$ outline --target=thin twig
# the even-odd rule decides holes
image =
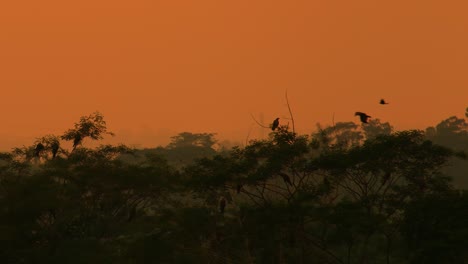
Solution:
[[[250,114],[251,116],[254,121],[260,126],[264,128],[271,128],[268,126],[266,126],[257,121],[251,113]]]
[[[245,141],[245,146],[249,145],[248,144],[250,135],[252,130],[253,125],[252,123],[247,134]]]
[[[332,123],[334,130],[336,128],[334,118],[335,120],[335,112],[333,112],[332,119]]]
[[[293,131],[294,134],[295,132],[295,125],[293,116],[292,111],[290,107],[290,106],[288,98],[287,91],[286,89],[285,96],[287,105],[290,115],[292,123]]]

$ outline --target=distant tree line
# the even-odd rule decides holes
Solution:
[[[97,112],[81,119],[61,136],[47,135],[26,146],[0,153],[0,262],[6,263],[357,263],[468,263],[468,200],[466,172],[460,173],[459,169],[466,165],[468,126],[463,118],[451,117],[425,130],[394,131],[390,124],[373,119],[364,124],[341,122],[325,127],[319,125],[311,135],[300,135],[278,124],[267,139],[251,140],[249,144],[228,149],[219,148],[215,134],[183,132],[173,137],[168,145],[150,149],[133,149],[123,145],[102,145],[96,148],[86,148],[86,139],[99,140],[109,133],[103,116]],[[65,149],[61,141],[73,142],[72,150]]]

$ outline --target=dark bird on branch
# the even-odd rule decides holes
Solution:
[[[380,104],[385,105],[386,104],[390,104],[383,99],[381,99],[380,102]]]
[[[273,132],[279,125],[279,118],[277,118],[273,121],[272,126],[271,128]]]
[[[58,152],[59,148],[59,143],[57,142],[53,142],[51,145],[51,147],[53,158],[55,158]]]
[[[127,222],[133,221],[131,220],[135,217],[136,213],[136,205],[134,205],[134,207],[133,205],[131,209],[130,207],[129,213],[127,218]]]
[[[38,143],[36,146],[35,151],[34,149],[35,153],[34,153],[36,157],[39,157],[40,153],[41,152],[43,151],[45,147],[44,146],[42,143]]]
[[[240,193],[243,186],[243,185],[239,183],[238,185],[237,183],[236,189],[238,195]]]
[[[81,135],[77,134],[74,139],[73,146],[73,151],[80,143],[81,145],[82,139]]]
[[[355,116],[359,116],[360,117],[360,121],[363,123],[368,123],[367,121],[370,116],[362,112],[355,112]]]
[[[327,177],[324,177],[323,182],[323,184],[326,189],[330,189],[330,182]]]
[[[290,185],[291,187],[292,185],[292,183],[289,176],[286,174],[281,172],[277,174],[279,175],[283,178],[284,182]]]
[[[389,172],[385,172],[385,173],[382,179],[382,185],[383,185],[390,179],[391,175],[391,173]]]
[[[219,201],[219,210],[221,214],[224,214],[225,207],[226,205],[226,201],[224,197],[220,197],[222,198]]]

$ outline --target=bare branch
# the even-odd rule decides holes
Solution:
[[[285,96],[287,105],[290,115],[292,123],[293,131],[295,134],[295,126],[294,119],[291,108],[290,107],[289,101],[288,98],[287,91],[286,89]]]
[[[271,128],[268,126],[266,126],[257,121],[251,113],[250,114],[252,118],[257,124],[263,128]]]
[[[248,144],[250,135],[252,130],[253,125],[252,123],[247,134],[245,141],[245,145],[247,146]]]

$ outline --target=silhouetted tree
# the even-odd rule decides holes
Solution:
[[[35,153],[33,154],[37,157],[39,157],[40,153],[45,149],[44,145],[42,143],[38,143],[35,148]]]
[[[64,150],[60,148],[60,137],[55,135],[47,135],[36,139],[35,144],[39,145],[40,144],[44,146],[43,151],[45,154],[44,153],[44,157],[50,157],[48,153],[50,153],[52,159],[56,157],[59,152],[64,154],[68,153]]]
[[[465,119],[461,118],[457,118],[456,115],[442,121],[434,127],[430,127],[426,129],[426,134],[429,139],[439,144],[456,149],[461,150],[468,150],[468,124]]]
[[[435,263],[439,264],[464,263],[468,260],[468,253],[466,250],[468,243],[466,239],[468,236],[468,226],[465,219],[468,219],[468,193],[457,191],[451,191],[441,194],[434,194],[420,197],[410,202],[405,209],[401,227],[401,233],[405,237],[408,248],[408,254],[410,257],[410,263]]]
[[[107,131],[106,123],[102,114],[98,112],[94,112],[88,116],[82,116],[79,122],[75,124],[73,129],[67,130],[61,138],[68,141],[73,140],[73,150],[75,150],[77,146],[81,144],[83,140],[87,137],[91,138],[92,140],[96,140],[103,139],[103,134],[115,135],[111,132]]]
[[[434,127],[428,127],[425,132],[427,138],[436,143],[454,149],[454,150],[468,152],[468,124],[465,119],[452,116],[442,121]],[[468,169],[468,162],[461,160],[453,160],[450,167],[448,167],[443,171],[449,174],[453,177],[455,185],[460,188],[468,188],[468,180],[466,177],[466,172]]]
[[[330,126],[323,128],[319,125],[317,125],[317,130],[312,136],[311,144],[314,149],[320,149],[320,151],[328,151],[332,149],[339,148],[343,148],[345,149],[361,144],[365,138],[363,133],[362,128],[353,122],[337,122],[334,126]]]
[[[172,148],[178,148],[190,146],[191,147],[195,146],[199,147],[208,148],[213,148],[214,146],[217,142],[214,138],[215,134],[213,133],[198,133],[182,132],[175,136],[171,137],[171,141],[167,147],[167,148],[171,149]]]
[[[467,195],[452,188],[449,177],[442,172],[448,163],[461,154],[428,140],[428,134],[421,131],[405,131],[393,132],[390,125],[376,119],[363,126],[350,122],[340,122],[335,125],[318,129],[311,137],[294,133],[279,125],[265,140],[252,140],[246,147],[235,147],[229,150],[216,151],[213,134],[194,134],[187,132],[175,136],[168,146],[150,150],[134,150],[122,145],[104,145],[94,148],[78,147],[70,154],[60,148],[59,138],[51,135],[37,139],[33,146],[14,149],[11,153],[0,153],[0,259],[6,263],[219,263],[461,263],[466,261],[466,220]],[[43,162],[34,162],[34,151],[39,142],[45,147],[40,154]],[[188,160],[180,167],[174,167],[169,161],[181,157]],[[77,124],[67,140],[74,140],[76,134],[85,135]]]
[[[387,122],[383,123],[378,119],[373,119],[368,122],[368,125],[361,127],[364,132],[366,138],[369,139],[374,138],[380,135],[390,135],[393,131],[393,127]]]

